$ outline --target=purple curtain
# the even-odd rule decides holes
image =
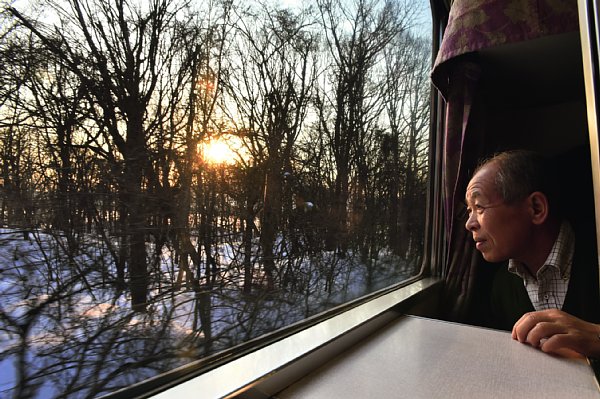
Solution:
[[[481,71],[475,57],[466,57],[448,66],[451,76],[446,105],[445,141],[443,162],[444,198],[446,229],[449,235],[445,290],[442,302],[442,313],[451,320],[468,321],[467,308],[478,268],[476,266],[479,259],[470,236],[464,226],[465,218],[464,195],[470,172],[483,152],[483,140],[471,140],[477,137],[477,132],[470,133],[474,127],[479,125],[483,110],[477,107],[477,90]]]
[[[460,55],[479,50],[505,44],[518,42],[555,34],[569,32],[578,30],[577,0],[454,0],[452,4],[446,30],[435,63],[435,71],[445,62]]]
[[[443,175],[446,230],[448,235],[448,253],[445,275],[446,284],[442,301],[442,312],[445,318],[458,321],[469,321],[469,308],[478,274],[479,255],[476,251],[470,236],[464,227],[466,215],[463,203],[466,186],[475,165],[482,156],[486,155],[484,142],[486,134],[484,126],[485,110],[481,102],[477,102],[478,84],[482,72],[477,61],[477,50],[578,30],[577,0],[455,0],[451,7],[447,27],[432,72],[432,80],[446,102],[446,115]]]

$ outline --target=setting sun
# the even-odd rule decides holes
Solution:
[[[219,164],[226,163],[230,164],[235,162],[235,154],[226,142],[221,139],[213,139],[203,144],[204,159],[211,163]]]

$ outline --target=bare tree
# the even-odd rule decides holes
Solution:
[[[376,286],[381,278],[402,278],[387,272],[406,262],[386,262],[379,250],[388,244],[400,256],[418,260],[423,215],[409,206],[423,203],[426,176],[427,90],[427,43],[405,34],[407,9],[400,1],[318,0],[315,16],[295,7],[285,10],[254,2],[244,11],[230,0],[213,0],[193,9],[191,1],[143,0],[36,0],[52,16],[43,20],[17,3],[0,15],[0,123],[1,223],[10,225],[0,236],[0,269],[6,284],[0,285],[0,332],[9,341],[0,352],[1,362],[14,365],[17,385],[7,390],[17,397],[93,397],[119,389],[310,316]],[[207,140],[233,136],[242,143],[235,164],[211,164],[201,148]],[[130,285],[132,311],[127,304],[126,283]],[[29,239],[21,240],[21,226]]]
[[[359,0],[349,3],[338,0],[318,0],[318,4],[331,58],[330,79],[327,83],[331,88],[332,95],[328,95],[328,90],[322,91],[318,98],[318,106],[322,131],[327,137],[333,156],[336,171],[331,213],[331,226],[329,236],[330,247],[337,248],[342,254],[346,252],[347,238],[349,187],[351,173],[357,162],[364,163],[362,149],[368,138],[369,125],[378,112],[378,106],[373,103],[369,93],[369,76],[380,60],[383,50],[391,43],[393,39],[407,27],[407,18],[413,13],[412,9],[394,1]],[[366,178],[364,167],[360,172],[363,185]]]
[[[17,28],[13,25],[8,24],[10,28],[2,32],[4,43],[0,52],[0,61],[4,67],[4,72],[0,78],[0,133],[1,169],[1,184],[2,202],[0,222],[9,226],[23,229],[25,237],[31,226],[31,209],[33,209],[33,199],[29,195],[32,181],[27,178],[32,176],[26,173],[27,166],[31,164],[29,140],[32,136],[32,125],[26,110],[23,106],[25,89],[27,81],[35,75],[37,68],[41,61],[35,44],[31,37],[25,36],[17,37]]]
[[[276,255],[275,246],[277,235],[282,226],[283,188],[283,177],[285,172],[291,173],[291,163],[294,145],[299,135],[307,112],[315,75],[312,56],[315,46],[315,37],[308,28],[310,24],[303,14],[296,15],[288,10],[273,10],[264,7],[259,14],[240,19],[237,54],[241,63],[231,65],[228,83],[228,93],[236,103],[235,113],[243,119],[244,131],[250,132],[244,138],[252,156],[265,172],[260,237],[263,267],[267,278],[267,288],[271,290],[275,287],[276,267]],[[265,21],[257,26],[249,25],[250,21]]]
[[[412,204],[423,202],[425,194],[425,180],[427,170],[430,88],[429,76],[431,47],[428,41],[407,33],[398,37],[393,47],[386,51],[386,93],[385,100],[387,117],[390,127],[390,133],[383,145],[383,154],[389,154],[388,162],[389,216],[388,233],[389,245],[399,255],[410,259],[409,251],[415,252],[422,241],[422,226],[424,222],[424,214],[410,211]]]
[[[66,3],[49,3],[62,25],[53,27],[37,23],[14,8],[8,10],[37,37],[62,65],[80,81],[81,87],[95,114],[96,127],[102,134],[104,146],[114,149],[111,161],[115,170],[121,170],[117,181],[122,208],[119,213],[123,231],[121,247],[128,266],[132,305],[138,309],[143,309],[147,299],[148,275],[145,244],[144,177],[148,167],[148,140],[160,116],[153,112],[157,108],[152,106],[161,74],[175,52],[179,51],[180,42],[172,40],[175,35],[173,30],[177,27],[176,16],[184,10],[187,4],[161,0],[139,3],[131,1],[108,2],[93,0],[72,0]],[[119,274],[123,276],[123,263]]]

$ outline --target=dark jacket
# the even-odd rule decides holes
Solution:
[[[574,316],[590,322],[600,323],[600,299],[597,252],[594,237],[588,240],[576,238],[575,249],[569,284],[562,310]],[[534,310],[528,295],[522,279],[518,276],[508,271],[506,263],[499,268],[494,277],[491,292],[491,314],[490,327],[507,330],[512,330],[513,325],[523,314]]]

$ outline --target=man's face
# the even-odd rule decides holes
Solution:
[[[485,260],[492,262],[504,261],[511,258],[519,260],[526,254],[531,232],[531,224],[525,200],[519,202],[513,205],[506,204],[496,190],[495,177],[498,167],[492,162],[478,171],[469,182],[466,193],[466,200],[469,217],[465,226],[467,230],[471,232],[477,248],[482,254]]]

